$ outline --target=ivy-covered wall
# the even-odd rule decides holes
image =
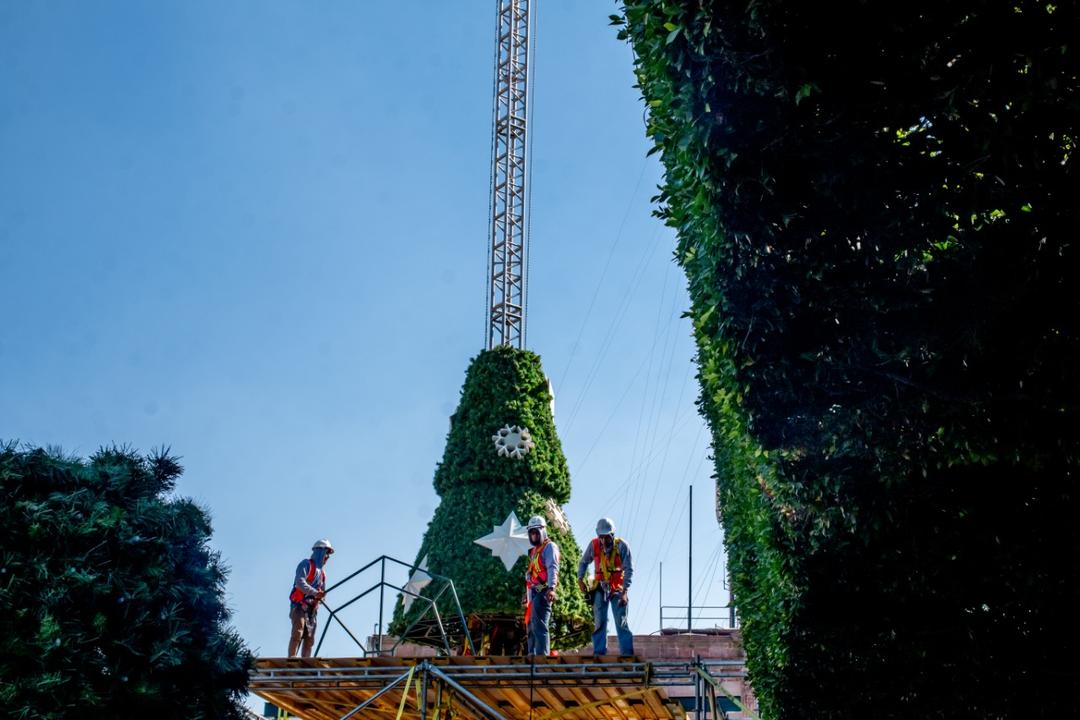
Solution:
[[[429,570],[453,579],[464,612],[491,615],[521,614],[526,558],[520,558],[510,572],[487,548],[473,543],[502,523],[512,510],[523,524],[534,514],[547,518],[549,534],[561,549],[561,581],[553,616],[553,637],[561,637],[583,626],[591,630],[591,618],[573,579],[581,553],[560,507],[570,499],[570,476],[551,413],[552,398],[538,354],[506,347],[480,352],[468,369],[459,405],[452,419],[444,456],[435,473],[434,486],[442,499],[427,529],[416,562],[427,556]],[[505,425],[527,427],[536,446],[523,458],[502,457],[497,452],[491,437]],[[403,615],[399,603],[393,626],[400,631]],[[558,645],[581,645],[582,638],[577,636]],[[413,604],[408,620],[422,610],[422,603]]]
[[[658,212],[678,233],[677,260],[687,273],[698,350],[701,407],[713,430],[718,500],[753,683],[768,717],[1064,717],[1080,707],[1080,676],[1073,671],[1080,589],[1077,466],[1080,456],[1080,243],[1080,191],[1074,155],[1080,127],[1078,3],[1016,2],[686,2],[627,0],[613,21],[634,49],[637,79],[648,109],[647,129],[666,170]]]

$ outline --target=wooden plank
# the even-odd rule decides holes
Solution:
[[[590,708],[586,711],[589,718],[599,718],[603,720],[626,720],[625,715],[612,699],[613,694],[608,688],[595,687],[591,688],[571,688],[570,691],[580,705],[588,705],[598,701],[607,701],[602,705]]]
[[[509,716],[522,717],[528,717],[530,713],[530,693],[528,689],[510,688],[499,688],[498,691],[514,710],[513,714],[508,714]]]

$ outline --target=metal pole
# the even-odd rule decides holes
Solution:
[[[379,556],[381,557],[370,562],[366,565],[330,586],[326,589],[326,593],[329,593],[337,587],[343,585],[344,583],[362,573],[379,562],[384,560],[386,556]]]
[[[485,703],[479,698],[437,667],[431,666],[430,670],[435,676],[441,680],[467,700],[477,708],[494,720],[507,720],[498,712]]]
[[[437,603],[433,603],[432,607],[439,630],[443,640],[444,646],[448,656],[453,654],[450,645],[448,635],[442,622],[440,614],[438,610]]]
[[[383,650],[383,612],[385,581],[385,555],[380,564],[380,594],[379,617],[379,622],[378,641],[377,645],[380,656]]]
[[[395,650],[407,638],[414,627],[416,627],[432,608],[435,608],[435,599],[423,597],[418,597],[418,599],[429,603],[429,609],[417,617],[405,630],[401,632],[395,643],[390,649],[391,655]]]
[[[661,560],[659,567],[659,616],[660,620],[659,625],[659,629],[662,635],[663,627],[663,606],[662,602],[663,588],[663,564]]]
[[[701,706],[700,699],[701,693],[700,689],[701,679],[695,672],[693,677],[694,681],[693,687],[694,691],[694,706],[695,720],[701,720]],[[696,659],[691,666],[696,667]]]
[[[427,704],[429,677],[429,670],[430,664],[426,661],[422,662],[421,694],[419,708],[420,720],[426,720],[427,716]]]
[[[693,509],[693,486],[691,482],[689,489],[689,528],[688,551],[688,608],[687,631],[688,634],[692,632],[692,551]]]
[[[697,717],[701,720],[704,716],[704,683],[700,675],[698,678],[698,692],[697,713]],[[700,656],[697,656],[697,663],[700,664]]]
[[[330,619],[336,621],[354,641],[366,656],[367,650],[363,644],[339,618],[336,611],[332,610],[327,605],[327,609],[330,614]],[[317,657],[319,656],[319,651],[329,627],[329,623],[326,624],[313,654]]]
[[[475,656],[477,652],[472,640],[468,624],[462,610],[455,587],[452,581],[448,581],[450,585],[450,589],[455,603],[458,610],[458,614],[462,624],[465,642],[465,647]]]

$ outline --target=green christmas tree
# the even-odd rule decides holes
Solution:
[[[165,452],[146,457],[121,449],[101,450],[88,463],[40,449],[25,450],[0,442],[0,705],[10,717],[39,719],[147,717],[185,719],[244,718],[243,700],[253,657],[228,622],[229,613],[224,603],[226,570],[209,544],[211,529],[207,513],[191,501],[171,495],[182,467]]]
[[[442,500],[429,525],[416,561],[426,558],[429,571],[453,579],[464,614],[482,617],[521,616],[526,556],[519,558],[510,571],[486,548],[474,543],[514,512],[523,524],[536,514],[547,518],[549,536],[561,548],[560,585],[551,623],[553,644],[562,648],[580,645],[591,628],[588,609],[573,580],[581,553],[560,506],[570,500],[570,477],[553,420],[553,397],[538,354],[503,346],[480,353],[469,366],[458,408],[452,418],[444,456],[435,473],[434,486]],[[522,457],[500,455],[493,438],[505,425],[528,429],[534,446]],[[425,603],[416,602],[405,613],[399,603],[393,628],[398,632],[424,610]],[[440,600],[440,611],[445,617],[457,610]]]

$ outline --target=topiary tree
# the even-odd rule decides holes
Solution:
[[[482,352],[471,363],[450,428],[444,456],[435,473],[434,487],[442,499],[423,539],[416,562],[427,556],[430,571],[453,579],[464,613],[485,616],[521,615],[526,557],[520,558],[509,572],[490,550],[473,542],[489,533],[513,511],[523,523],[535,514],[547,518],[549,535],[561,548],[561,584],[552,619],[552,635],[557,647],[580,645],[589,616],[583,599],[575,589],[576,566],[581,554],[560,506],[570,499],[570,477],[553,421],[551,392],[538,354],[503,346]],[[493,442],[493,434],[506,425],[528,428],[535,446],[522,458],[500,456]],[[406,615],[398,605],[393,628],[398,632],[423,609],[417,602]],[[447,605],[439,610],[445,614],[453,610]]]
[[[751,674],[765,713],[772,717],[1051,717],[1075,714],[1080,686],[1072,650],[1078,643],[1074,612],[1080,604],[1080,538],[1072,528],[1080,503],[1076,479],[1080,455],[1080,259],[1080,185],[1075,154],[1080,132],[1080,11],[1076,3],[1008,2],[693,2],[625,0],[620,32],[633,43],[638,81],[649,110],[648,131],[666,167],[660,214],[679,234],[677,258],[687,273],[699,353],[701,406],[713,430],[719,505]]]
[[[145,457],[124,449],[101,450],[87,462],[42,449],[24,450],[0,444],[0,678],[0,706],[12,717],[40,720],[79,717],[244,718],[242,702],[253,657],[236,633],[226,625],[229,615],[224,603],[226,570],[208,546],[212,529],[206,512],[189,500],[169,497],[182,470],[176,459],[163,452]]]

